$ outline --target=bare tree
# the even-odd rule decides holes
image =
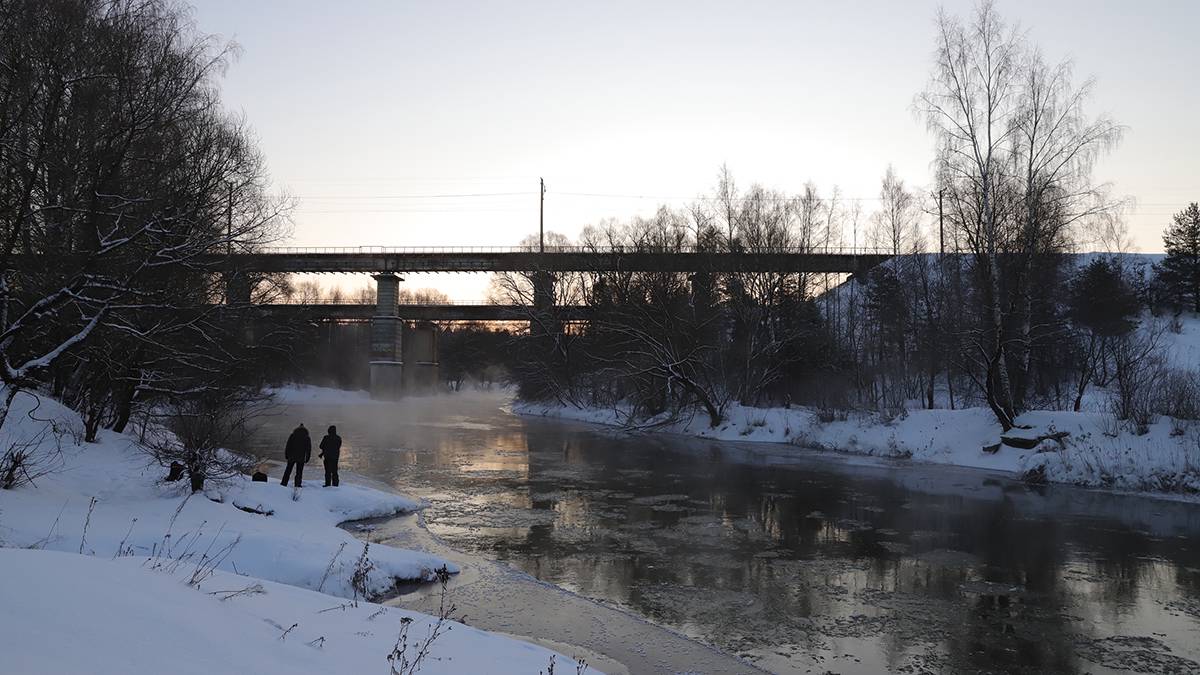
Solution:
[[[965,355],[974,365],[973,376],[1003,428],[1010,428],[1023,404],[1030,359],[1030,347],[1042,327],[1035,323],[1036,305],[1032,274],[1038,264],[1051,264],[1068,243],[1069,228],[1111,208],[1090,181],[1093,158],[1119,140],[1120,128],[1103,118],[1090,122],[1083,111],[1091,86],[1074,87],[1068,65],[1048,69],[1015,28],[1007,27],[990,2],[984,1],[968,25],[940,11],[937,55],[931,83],[916,101],[939,143],[939,172],[946,184],[943,194],[974,263],[980,326],[965,337]]]
[[[218,390],[212,389],[199,396],[172,398],[159,407],[157,415],[165,433],[154,433],[145,443],[147,450],[164,467],[177,463],[181,464],[193,492],[202,491],[208,481],[225,479],[248,472],[257,462],[254,458],[228,450],[241,444],[252,430],[253,423],[265,413],[268,402],[255,388],[230,387]]]
[[[103,419],[121,427],[143,382],[158,378],[150,361],[189,343],[205,352],[217,333],[202,334],[200,326],[241,321],[226,289],[233,282],[252,292],[257,282],[224,267],[220,253],[251,250],[282,234],[288,201],[265,196],[265,169],[244,122],[223,112],[216,83],[234,50],[195,33],[183,9],[161,0],[78,0],[50,3],[19,0],[0,5],[0,123],[0,357],[0,378],[7,391],[0,424],[16,391],[51,380],[54,391],[83,411],[91,437]],[[220,336],[240,340],[238,331],[222,330]]]
[[[562,403],[578,405],[580,398],[575,377],[577,356],[573,348],[581,334],[572,327],[560,308],[585,304],[589,295],[587,274],[579,273],[554,273],[544,270],[534,270],[526,273],[505,272],[494,274],[490,283],[489,302],[521,308],[512,320],[524,322],[526,330],[517,336],[514,348],[525,357],[514,362],[523,395],[533,398],[553,398]],[[546,232],[545,237],[547,245],[553,247],[571,246],[570,238],[555,232]],[[538,244],[538,237],[531,235],[522,240],[521,245],[532,248]]]
[[[875,247],[890,252],[895,258],[914,251],[917,236],[918,212],[916,196],[906,188],[903,180],[896,175],[893,167],[889,165],[882,180],[879,194],[881,207],[872,216],[873,225],[872,240]]]

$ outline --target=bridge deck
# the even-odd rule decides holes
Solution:
[[[429,304],[400,304],[397,315],[401,320],[418,321],[443,321],[460,322],[483,321],[528,321],[533,310],[531,306],[511,305],[478,305],[456,304],[435,305]],[[310,305],[288,304],[257,305],[256,310],[269,313],[296,315],[319,319],[345,321],[368,321],[377,315],[376,305],[363,304],[314,304]],[[554,309],[556,318],[564,320],[580,320],[587,317],[588,307],[558,307]]]
[[[741,252],[648,252],[617,249],[589,250],[572,247],[561,247],[542,253],[526,249],[279,249],[214,257],[213,262],[243,271],[280,273],[417,272],[586,271],[681,272],[861,273],[889,258],[885,253],[858,250]]]

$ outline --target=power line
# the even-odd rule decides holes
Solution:
[[[282,176],[278,180],[285,183],[304,183],[333,184],[377,182],[384,181],[409,182],[429,182],[462,183],[478,182],[480,183],[511,182],[515,183],[527,181],[527,176],[441,176],[426,175],[418,176],[397,176],[375,175],[373,176],[357,176],[337,178],[291,177]]]
[[[483,198],[492,197],[525,196],[537,193],[530,191],[521,191],[519,192],[475,193],[453,193],[410,195],[398,195],[394,194],[374,195],[294,195],[302,199],[323,200],[348,200],[371,199],[434,199],[457,198]]]
[[[440,207],[415,205],[408,207],[394,207],[372,208],[368,204],[349,206],[345,208],[336,208],[336,205],[313,205],[318,208],[309,208],[302,204],[297,207],[297,211],[312,214],[355,213],[478,213],[527,212],[529,208],[516,206],[494,206],[459,204],[449,204]],[[1123,212],[1123,216],[1145,218],[1168,218],[1174,215],[1175,211],[1146,211],[1134,210]]]
[[[563,196],[598,198],[633,199],[668,201],[693,200],[698,201],[719,201],[725,199],[721,197],[699,195],[687,197],[679,196],[636,195],[624,194],[579,192],[548,192],[553,195]],[[805,198],[801,196],[781,196],[779,197],[742,197],[730,198],[729,201],[737,202],[748,201],[799,201]],[[880,200],[880,197],[839,197],[835,201],[857,201]],[[814,201],[830,201],[836,199],[829,197],[813,197]]]
[[[610,193],[578,192],[557,192],[547,191],[547,193],[562,196],[598,198],[629,199],[635,199],[669,201],[691,200],[698,201],[725,201],[725,197],[698,195],[689,197],[677,196],[645,195]],[[823,202],[838,201],[852,202],[871,201],[882,201],[884,197],[850,197],[846,196],[828,197],[806,197],[802,195],[772,196],[742,197],[727,198],[732,202],[761,201],[801,201],[807,199]],[[1144,202],[1135,200],[1139,206],[1162,207],[1183,207],[1185,202]]]
[[[354,214],[361,213],[365,214],[378,213],[388,214],[393,213],[397,214],[412,213],[497,213],[528,212],[527,208],[523,207],[505,208],[489,208],[485,207],[471,208],[410,208],[380,209],[358,208],[336,209],[307,209],[300,206],[296,211],[308,214]]]

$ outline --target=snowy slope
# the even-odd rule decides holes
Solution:
[[[102,431],[97,443],[76,443],[70,432],[78,429],[78,416],[54,401],[43,397],[32,419],[33,399],[22,393],[0,434],[0,444],[31,438],[51,420],[63,431],[60,470],[39,479],[34,487],[0,491],[0,545],[89,553],[110,558],[121,548],[143,556],[160,553],[180,555],[185,551],[219,550],[237,538],[238,542],[221,565],[221,569],[351,598],[350,572],[363,544],[335,525],[344,521],[413,511],[423,505],[409,498],[347,483],[336,489],[322,489],[317,482],[296,492],[278,484],[278,477],[267,483],[254,483],[241,476],[196,495],[189,495],[185,481],[169,485],[160,481],[166,472],[137,450],[130,437]],[[377,568],[370,590],[383,593],[398,579],[427,579],[445,562],[425,553],[372,546],[370,558]],[[268,516],[244,511],[242,507],[273,514]]]
[[[1158,419],[1143,436],[1135,434],[1105,415],[1111,393],[1092,386],[1084,398],[1083,412],[1059,411],[1032,411],[1019,416],[1017,424],[1031,428],[1021,432],[1033,436],[1068,431],[1061,443],[1048,442],[1031,451],[1001,445],[995,453],[982,450],[1000,443],[1001,430],[992,413],[984,406],[954,410],[914,408],[894,419],[885,420],[870,412],[845,412],[846,419],[822,422],[815,410],[804,408],[753,408],[731,404],[721,425],[711,429],[702,415],[655,430],[723,440],[782,443],[855,454],[902,458],[1008,472],[1014,475],[1087,486],[1151,492],[1200,493],[1200,422]],[[1185,315],[1178,318],[1178,332],[1164,331],[1161,338],[1162,355],[1169,369],[1200,378],[1200,317]],[[554,417],[620,427],[629,417],[622,410],[590,409],[536,402],[516,402],[512,409],[519,414]],[[863,302],[863,285],[859,279],[852,279],[826,292],[821,302]],[[1136,274],[1149,278],[1163,254],[1122,254],[1123,263]],[[1082,267],[1104,253],[1082,253],[1069,256],[1068,264]],[[1139,331],[1172,321],[1169,317],[1155,318],[1145,313]],[[935,255],[924,254],[931,272],[936,274]],[[900,264],[912,258],[898,257],[884,263],[885,267]]]
[[[716,428],[710,428],[704,415],[659,429],[663,431],[730,441],[781,443],[861,455],[901,458],[1006,472],[1018,477],[1032,471],[1043,475],[1046,481],[1138,491],[1200,493],[1200,425],[1192,423],[1184,434],[1174,435],[1169,420],[1159,420],[1142,437],[1121,429],[1114,435],[1105,414],[1095,412],[1035,411],[1021,415],[1016,422],[1032,428],[1024,433],[1034,435],[1059,431],[1070,432],[1061,446],[1051,440],[1030,451],[1001,445],[994,454],[983,450],[1000,442],[1001,428],[988,408],[913,410],[888,422],[871,413],[850,413],[847,419],[821,423],[815,411],[801,407],[783,408],[753,408],[734,405],[728,410],[726,421]],[[519,414],[554,417],[608,425],[619,425],[620,416],[610,410],[582,409],[554,404],[516,402],[512,409]]]
[[[191,570],[168,573],[147,568],[144,558],[103,558],[51,551],[0,549],[0,605],[5,609],[0,624],[0,646],[4,672],[25,674],[90,673],[102,674],[161,673],[208,675],[220,673],[385,673],[404,618],[410,619],[408,656],[411,661],[433,626],[433,617],[364,602],[355,607],[314,591],[218,572],[195,589],[184,583]],[[553,651],[451,622],[433,643],[420,670],[421,674],[510,673],[533,674],[547,670]],[[211,592],[244,589],[260,582],[263,592],[223,599]],[[555,664],[559,672],[575,672],[575,663],[559,655]]]
[[[376,403],[370,397],[368,392],[358,390],[354,391],[300,384],[290,384],[282,386],[267,388],[266,393],[270,394],[275,402],[283,404],[306,405],[314,405],[327,404],[332,405],[355,404],[367,404]]]
[[[365,546],[336,525],[345,521],[414,511],[425,506],[416,500],[361,486],[286,488],[276,482],[254,483],[242,476],[190,497],[185,484],[163,484],[164,470],[137,450],[130,437],[103,431],[97,443],[80,443],[80,418],[53,400],[20,394],[0,434],[0,448],[32,439],[53,460],[54,472],[38,478],[35,485],[0,491],[0,630],[0,671],[8,673],[278,673],[389,672],[387,658],[408,619],[408,659],[412,660],[436,621],[434,617],[360,601],[352,607],[354,567]],[[541,647],[453,623],[434,643],[420,673],[535,673],[546,670],[553,655],[560,671],[574,672],[576,663]],[[385,591],[399,579],[431,579],[439,566],[457,572],[457,566],[425,553],[371,545],[366,585],[373,594]],[[185,583],[209,560],[217,569],[196,588]],[[259,586],[261,591],[224,599],[214,591],[234,591]]]

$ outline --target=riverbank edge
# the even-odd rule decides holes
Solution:
[[[1163,418],[1151,425],[1146,434],[1138,435],[1123,430],[1112,434],[1111,421],[1100,413],[1057,411],[1030,411],[1017,418],[1022,427],[1005,435],[987,408],[912,410],[885,421],[873,413],[847,412],[827,422],[818,411],[805,407],[766,408],[732,405],[721,424],[712,428],[703,415],[660,424],[628,425],[622,411],[513,399],[509,410],[516,415],[572,421],[641,434],[670,434],[723,442],[781,445],[850,457],[868,457],[892,461],[947,465],[998,473],[1030,484],[1058,484],[1118,494],[1200,504],[1200,425]],[[1002,435],[1029,441],[1030,448],[1016,448],[1001,442]]]
[[[341,526],[376,518],[418,513],[429,504],[355,478],[334,489],[281,487],[277,466],[265,484],[240,475],[216,482],[201,493],[187,494],[186,486],[161,480],[165,473],[125,435],[103,430],[95,443],[83,443],[79,416],[50,397],[22,397],[0,434],[4,444],[24,443],[50,470],[31,484],[0,492],[0,556],[33,571],[0,583],[1,604],[27,610],[7,612],[10,621],[0,621],[0,642],[8,664],[25,663],[20,672],[69,672],[78,653],[111,654],[112,663],[122,663],[129,653],[138,657],[124,672],[233,672],[283,649],[282,660],[299,662],[293,672],[331,672],[347,662],[333,658],[365,640],[380,663],[360,664],[363,668],[378,668],[396,639],[394,630],[409,620],[422,635],[436,624],[437,617],[403,610],[398,625],[389,620],[385,632],[363,631],[385,606],[361,600],[356,588],[367,587],[369,596],[381,596],[400,579],[430,580],[441,566],[457,573],[457,564],[430,554],[382,545],[354,550],[359,541]],[[545,666],[553,652],[465,626],[444,639],[447,659],[459,663],[505,663],[503,672],[528,672]],[[119,647],[78,634],[55,634],[64,624],[42,615],[28,588],[42,589],[62,616],[94,618],[108,626],[145,626],[124,637],[107,635]],[[177,653],[168,649],[143,649],[131,644],[173,645],[191,626],[197,635],[187,641],[196,661],[175,669]],[[301,634],[320,628],[293,649],[288,622]],[[370,573],[355,587],[360,552]],[[71,643],[71,650],[43,649],[45,643]],[[264,635],[260,625],[283,622],[278,631]],[[574,662],[558,653],[559,666],[574,668]],[[123,589],[124,596],[114,598],[108,586]],[[315,661],[306,659],[302,649],[319,653]],[[434,666],[429,672],[463,672]]]
[[[750,672],[763,673],[771,672],[740,656],[723,650],[717,646],[694,636],[688,635],[671,626],[657,622],[622,605],[607,603],[539,578],[506,562],[466,552],[456,548],[428,528],[421,510],[413,513],[364,519],[350,524],[349,533],[368,537],[375,529],[354,529],[355,524],[385,525],[394,523],[410,515],[417,520],[413,526],[451,554],[430,551],[431,555],[448,558],[457,556],[461,561],[494,566],[513,579],[592,607],[604,612],[612,612],[653,630],[661,631],[673,638],[689,643],[722,659],[729,659]],[[632,672],[623,661],[602,651],[598,646],[561,641],[529,634],[514,633],[504,630],[485,629],[491,634],[502,635],[563,653],[568,653],[558,647],[568,647],[580,650],[569,652],[574,657],[583,656],[589,664],[588,674],[597,670],[608,675],[620,675]],[[416,599],[436,597],[439,592],[433,584],[414,584],[414,590],[408,593],[392,593],[372,601],[388,606],[396,606]],[[604,670],[606,662],[618,666],[618,670]],[[464,564],[461,568],[469,573],[473,569]],[[601,655],[602,660],[594,661],[592,655]],[[450,584],[451,591],[456,583],[453,579]]]

